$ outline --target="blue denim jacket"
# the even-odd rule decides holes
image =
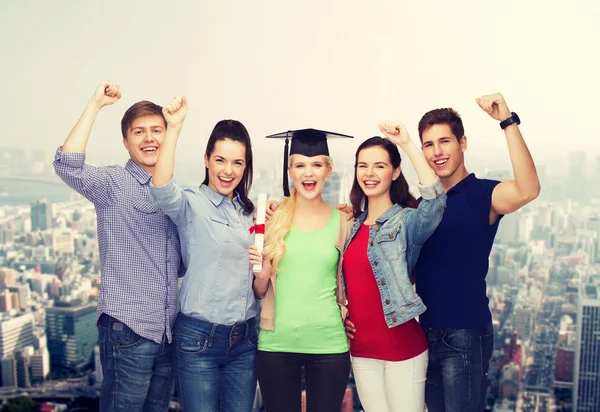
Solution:
[[[395,204],[378,218],[375,225],[369,228],[368,258],[378,285],[385,317],[388,327],[393,327],[401,324],[423,313],[426,309],[425,305],[415,291],[410,281],[409,276],[417,261],[421,248],[440,223],[446,204],[446,196],[440,181],[438,177],[431,186],[418,186],[422,199],[417,209],[403,207]],[[350,236],[347,241],[344,250],[345,251],[367,217],[367,209],[355,220]]]

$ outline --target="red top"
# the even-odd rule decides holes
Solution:
[[[401,361],[413,358],[427,349],[427,341],[424,333],[418,322],[414,319],[389,329],[385,320],[381,298],[376,280],[368,258],[367,252],[369,237],[369,226],[363,224],[349,245],[344,255],[343,264],[350,320],[355,324],[356,333],[350,343],[351,356],[378,359],[388,361]]]

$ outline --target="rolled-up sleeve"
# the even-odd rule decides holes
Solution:
[[[418,188],[422,196],[422,200],[416,210],[413,210],[407,218],[407,232],[409,240],[409,246],[407,256],[407,262],[411,271],[416,263],[420,250],[423,245],[435,230],[441,221],[446,204],[446,195],[438,177],[437,177],[431,186],[423,186],[419,184]]]
[[[91,166],[85,163],[85,153],[67,152],[61,152],[62,146],[57,149],[53,164],[56,174],[70,187],[85,197],[97,206],[108,206],[112,201],[112,197],[111,180],[107,168]]]
[[[156,186],[150,181],[149,187],[150,187],[151,198],[152,202],[160,208],[177,226],[181,226],[185,225],[191,221],[191,210],[189,206],[189,202],[184,190],[176,184],[172,178],[164,185],[160,186]]]

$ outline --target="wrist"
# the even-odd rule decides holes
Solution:
[[[103,104],[97,101],[93,98],[88,102],[88,108],[96,112],[96,113],[100,111],[104,106]]]

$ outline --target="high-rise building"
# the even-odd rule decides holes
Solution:
[[[13,355],[2,358],[0,365],[2,373],[1,377],[2,379],[2,387],[18,387],[17,363]]]
[[[43,348],[38,350],[32,355],[30,360],[31,368],[31,380],[37,382],[44,381],[50,372],[50,356],[47,348]]]
[[[573,412],[600,412],[600,295],[597,285],[585,284],[581,287],[577,318],[577,339],[576,343],[573,400]]]
[[[0,271],[0,289],[5,288],[16,286],[16,271],[13,269],[5,268],[1,268]]]
[[[34,327],[34,319],[32,313],[28,313],[14,317],[8,317],[1,320],[0,325],[0,359],[12,355],[17,351],[27,346],[33,346],[35,343],[35,339],[33,331]]]
[[[82,305],[80,301],[75,300],[71,302],[57,302],[53,308],[46,309],[46,330],[50,360],[52,367],[74,370],[84,369],[91,365],[93,361],[94,346],[96,345],[98,333],[96,326],[96,303]]]
[[[30,205],[31,211],[30,210],[31,222],[31,231],[46,230],[52,228],[53,215],[52,210],[53,205],[45,200],[40,200],[35,202]]]
[[[101,358],[100,349],[98,345],[94,346],[94,371],[95,379],[97,384],[101,384],[103,381],[103,375],[101,363]],[[256,393],[259,394],[259,392],[257,389]]]

